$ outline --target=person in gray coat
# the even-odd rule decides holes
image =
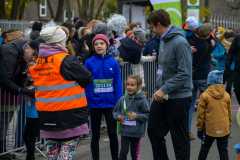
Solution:
[[[137,160],[139,156],[140,143],[141,137],[145,137],[146,123],[147,121],[149,116],[150,108],[145,96],[145,94],[141,91],[142,85],[142,78],[138,75],[130,75],[127,80],[127,91],[125,95],[119,100],[115,107],[113,111],[113,115],[114,119],[121,122],[120,126],[121,144],[121,149],[120,153],[119,160],[127,160],[127,156],[129,149],[129,145],[131,142],[131,155],[133,160]]]

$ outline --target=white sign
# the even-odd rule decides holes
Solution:
[[[138,23],[138,22],[141,24],[141,28],[144,29],[145,29],[146,18],[145,20],[146,11],[145,7],[136,6],[132,6],[132,11],[131,22],[134,23]],[[130,5],[123,4],[123,15],[126,19],[127,20],[127,24],[129,24],[130,19],[129,15],[130,17]]]
[[[201,0],[188,0],[187,6],[188,4],[187,9],[187,17],[194,16],[197,20],[199,23],[199,1]]]

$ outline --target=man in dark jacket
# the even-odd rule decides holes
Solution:
[[[39,46],[39,42],[33,41],[30,43],[25,42],[27,41],[20,40],[12,43],[2,45],[0,52],[0,87],[2,87],[1,92],[1,98],[2,102],[1,105],[1,109],[0,128],[0,153],[5,152],[6,146],[6,134],[8,130],[8,127],[13,115],[15,108],[18,104],[15,100],[11,99],[12,97],[7,93],[9,92],[14,95],[19,95],[19,94],[34,98],[34,91],[23,87],[25,81],[23,76],[23,72],[25,72],[26,64],[30,62],[35,61],[37,57],[37,53],[36,50]],[[0,156],[0,159],[6,159],[14,156],[15,155],[6,155]],[[8,95],[10,97],[8,105],[6,107],[5,101],[9,100],[8,99]],[[11,105],[11,101],[14,101],[15,105]],[[5,133],[3,131],[5,127]],[[13,106],[14,109],[12,110]]]
[[[240,105],[240,35],[236,35],[227,54],[227,58],[225,62],[226,71],[226,75],[227,77],[231,77],[231,66],[233,61],[235,62],[234,75],[234,91],[238,102]],[[234,59],[235,56],[235,61]]]
[[[158,71],[156,84],[157,90],[153,96],[153,102],[150,109],[148,124],[148,135],[152,145],[153,154],[154,160],[159,160],[161,159],[168,160],[168,158],[165,137],[170,130],[175,153],[176,160],[190,160],[190,144],[188,136],[188,123],[189,113],[188,113],[191,101],[192,77],[192,70],[191,63],[192,65],[191,49],[189,44],[185,38],[184,33],[180,27],[172,26],[169,14],[164,9],[160,9],[150,13],[147,21],[153,30],[153,32],[157,34],[160,39],[160,48],[158,60]],[[168,100],[163,99],[165,95],[169,96]]]
[[[23,89],[22,77],[22,73],[25,72],[26,66],[27,63],[35,61],[39,53],[35,50],[37,50],[39,46],[39,42],[35,41],[28,43],[26,41],[20,40],[13,43],[6,44],[2,46],[0,56],[0,87],[1,87],[10,92],[11,94],[18,95],[21,93],[25,94],[31,97],[34,97],[34,92],[31,90],[24,88]]]
[[[147,56],[148,55],[152,56],[153,51],[154,49],[157,54],[156,58],[157,56],[158,58],[159,46],[160,40],[158,36],[155,34],[151,40],[147,43],[143,51],[143,56]]]
[[[211,32],[213,31],[214,27],[211,23],[206,23],[199,26],[197,33],[196,33],[192,36],[187,38],[187,40],[191,46],[195,46],[195,47],[197,51],[193,53],[193,57],[192,66],[193,70],[197,68],[193,74],[193,78],[192,101],[189,112],[189,139],[195,139],[195,137],[191,132],[191,125],[194,109],[196,99],[196,95],[198,88],[202,94],[204,92],[208,89],[207,80],[208,74],[210,73],[211,69],[211,54],[217,46],[219,42],[217,37],[212,37]],[[196,64],[197,65],[207,46],[208,43],[208,47],[209,46],[207,51],[199,66],[196,68]],[[214,45],[212,45],[211,40],[214,40]]]

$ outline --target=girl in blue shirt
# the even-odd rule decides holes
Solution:
[[[34,103],[33,99],[29,99],[27,95],[25,95],[26,105],[26,115],[27,119],[23,137],[24,141],[26,145],[27,151],[27,155],[26,160],[34,160],[35,158],[34,154],[35,150],[35,146],[36,138],[39,134],[40,132],[40,127],[38,117],[38,112],[36,108],[35,101]],[[25,87],[29,89],[33,89],[34,91],[33,79],[28,69],[27,74],[27,76],[28,78],[25,84]]]

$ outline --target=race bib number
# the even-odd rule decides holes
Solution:
[[[157,74],[162,75],[163,71],[162,61],[159,60],[158,65],[159,63],[158,68]]]
[[[113,92],[113,80],[111,79],[95,79],[94,82],[94,92],[97,93],[112,92]]]
[[[126,117],[125,115],[125,119],[123,123],[122,121],[122,125],[135,126],[136,126],[136,121],[134,120],[129,120],[127,115]]]

